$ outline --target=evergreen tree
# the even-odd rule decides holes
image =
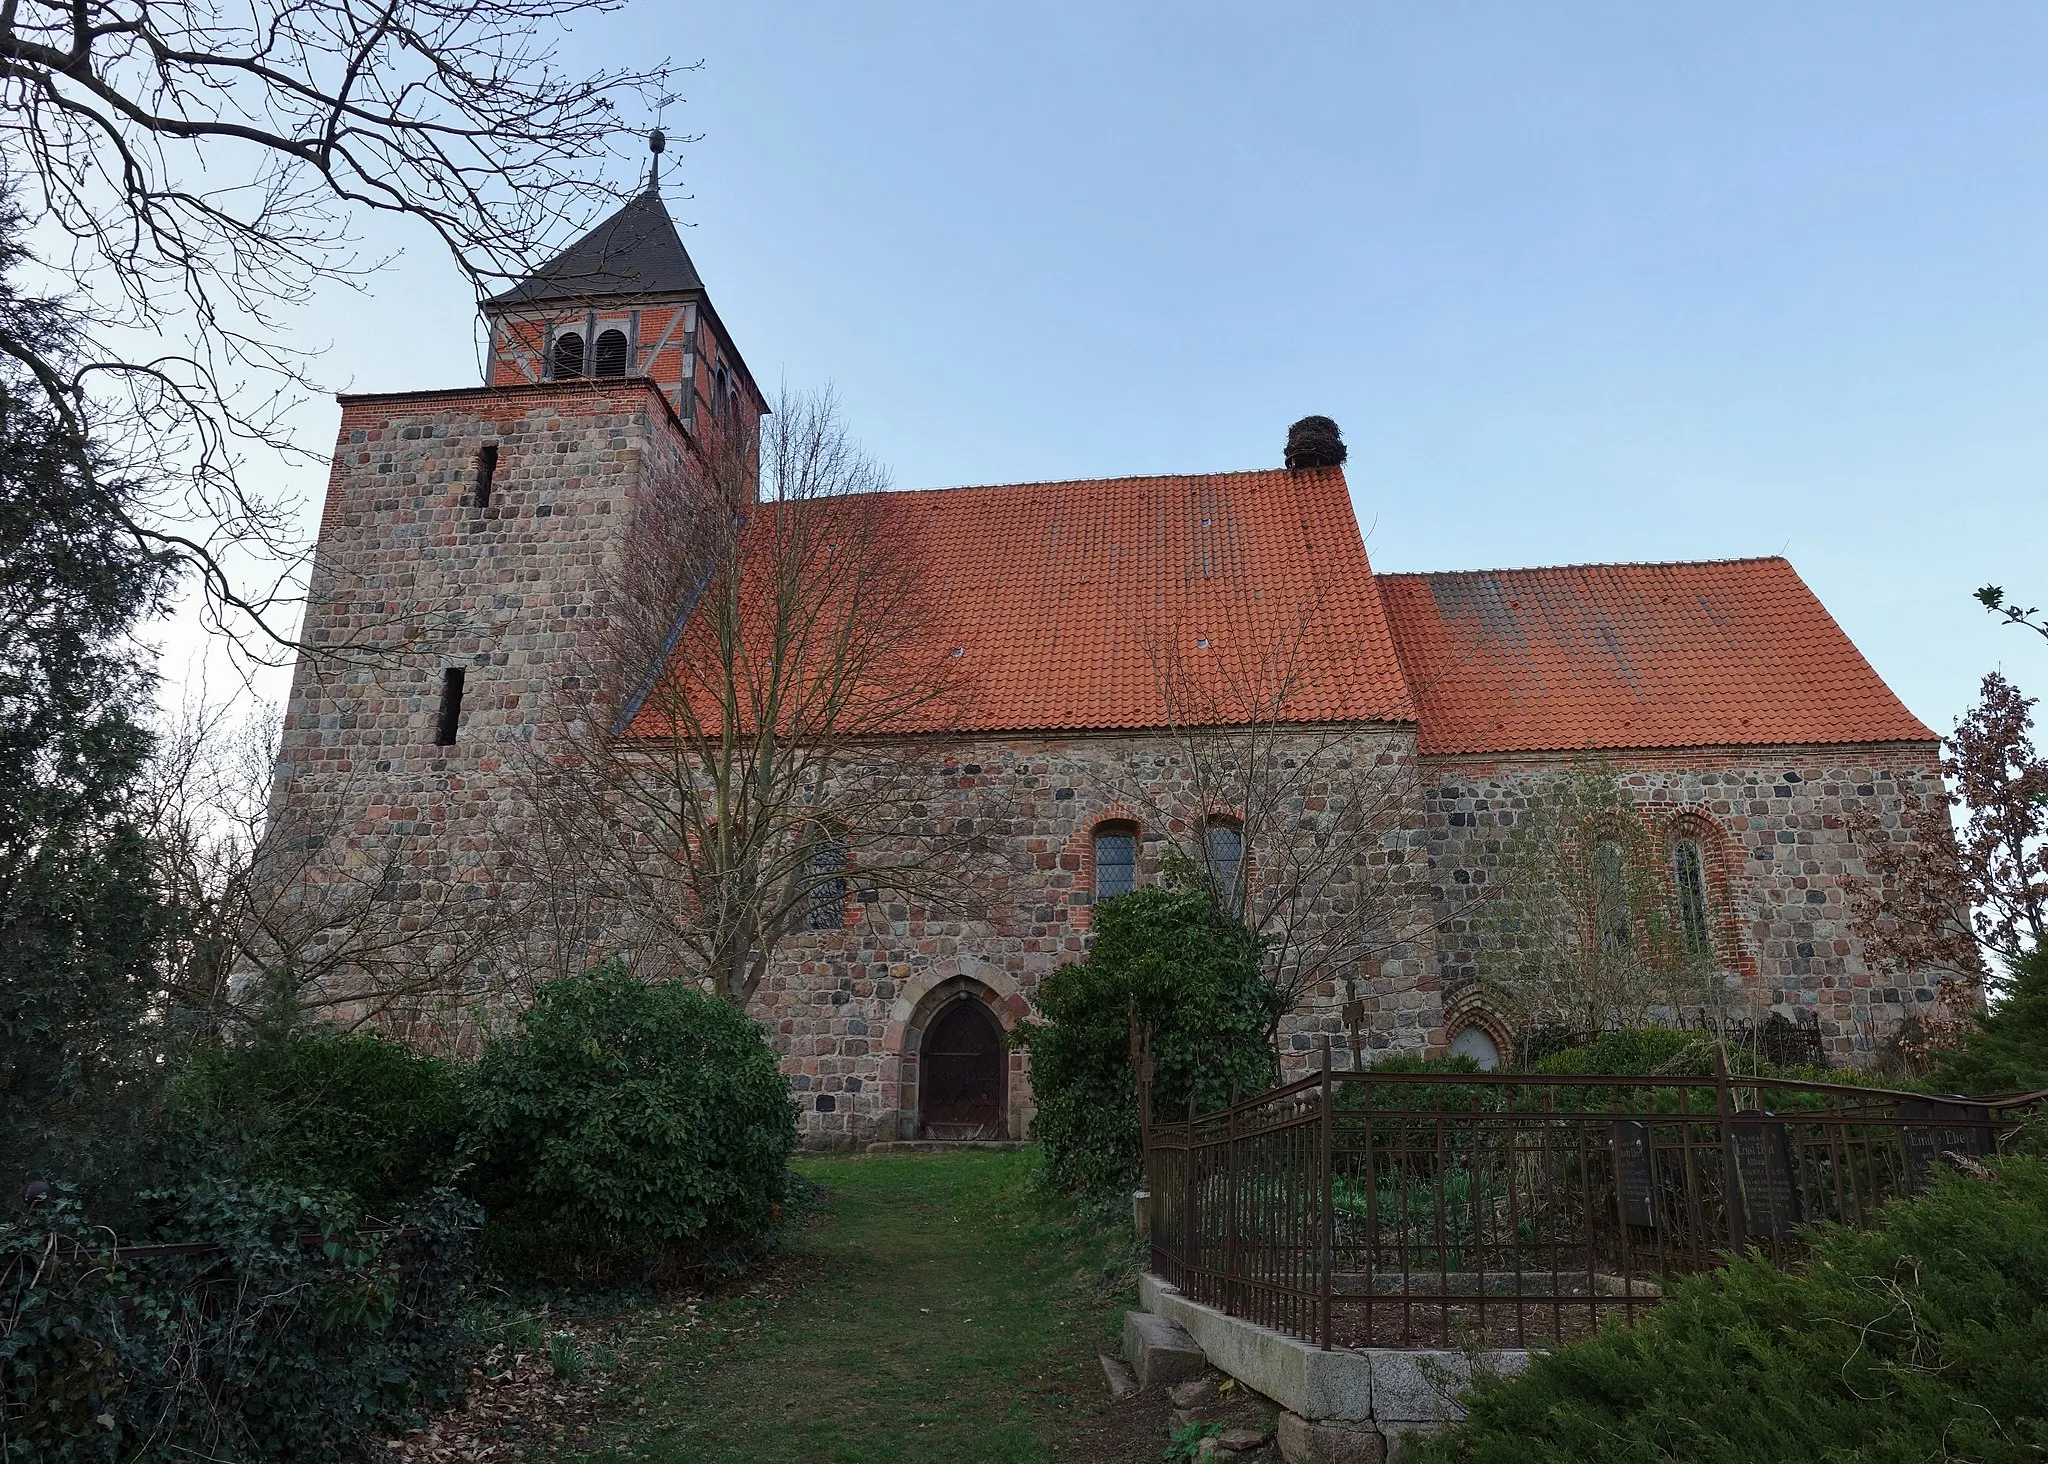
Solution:
[[[19,1194],[18,1181],[102,1122],[107,1101],[133,1069],[157,990],[155,957],[163,926],[148,837],[132,811],[134,787],[152,746],[141,716],[153,681],[144,653],[130,637],[136,622],[160,609],[173,570],[165,556],[144,546],[105,512],[110,496],[126,492],[111,475],[89,473],[91,446],[76,439],[19,379],[0,374],[0,1183]],[[48,302],[22,299],[10,286],[0,289],[0,342],[31,332],[47,344],[63,327]],[[17,218],[0,218],[0,272],[18,262]]]
[[[2048,950],[2037,949],[2019,959],[2012,968],[2012,978],[2002,998],[1985,1014],[1979,1016],[1957,1044],[1935,1054],[1929,1080],[1941,1090],[1974,1094],[2048,1090]]]

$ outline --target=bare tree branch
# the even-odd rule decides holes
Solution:
[[[1396,728],[1404,711],[1392,706],[1336,724],[1309,717],[1315,643],[1329,632],[1323,621],[1330,588],[1315,577],[1279,614],[1241,594],[1225,599],[1220,623],[1193,644],[1181,626],[1141,623],[1132,626],[1155,677],[1181,776],[1172,784],[1163,825],[1173,860],[1196,874],[1267,943],[1268,976],[1282,994],[1282,1017],[1342,981],[1348,996],[1377,976],[1380,959],[1426,937],[1436,922],[1421,845],[1421,784],[1412,741]],[[1133,807],[1155,806],[1163,789],[1152,784],[1123,791]],[[1234,830],[1237,840],[1212,838],[1211,827]]]
[[[449,1023],[467,1034],[474,1026],[448,1008],[457,997],[478,997],[468,978],[501,926],[498,911],[485,921],[453,888],[422,892],[416,857],[429,854],[427,840],[395,837],[357,861],[335,860],[333,852],[373,795],[371,786],[340,786],[316,804],[275,805],[272,784],[279,724],[272,713],[240,720],[203,699],[189,703],[158,731],[156,752],[141,790],[143,818],[158,852],[159,876],[178,936],[167,953],[164,989],[173,1011],[215,1030],[242,1027],[277,1012],[315,1011],[343,1025]]]
[[[570,75],[551,59],[560,33],[622,3],[618,0],[29,0],[0,4],[0,180],[36,225],[38,262],[73,287],[67,304],[84,322],[71,349],[55,354],[0,299],[0,353],[23,367],[78,441],[104,440],[120,464],[147,464],[158,489],[136,512],[108,493],[105,512],[144,545],[174,550],[197,574],[208,624],[265,660],[295,649],[276,612],[295,596],[303,557],[290,504],[252,487],[254,461],[318,462],[287,429],[290,407],[318,388],[292,322],[323,282],[363,285],[383,263],[358,257],[351,225],[368,214],[400,214],[426,227],[481,296],[531,271],[566,223],[582,223],[615,197],[604,181],[608,154],[627,137],[619,114],[666,100],[670,63]]]
[[[958,723],[961,687],[920,581],[917,558],[896,526],[882,473],[851,444],[830,398],[784,395],[758,437],[711,433],[690,471],[642,506],[614,592],[604,646],[612,691],[601,718],[565,711],[567,753],[535,767],[533,800],[542,828],[525,846],[536,886],[557,893],[535,912],[556,925],[548,962],[560,969],[622,944],[644,968],[696,977],[741,1006],[751,1000],[783,941],[804,928],[837,928],[848,912],[902,903],[959,912],[982,905],[992,863],[973,819],[936,820],[944,734]]]

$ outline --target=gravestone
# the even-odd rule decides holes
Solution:
[[[1784,1242],[1804,1219],[1797,1178],[1791,1161],[1790,1144],[1786,1125],[1765,1115],[1738,1115],[1732,1123],[1730,1133],[1747,1231],[1750,1237]]]
[[[1900,1130],[1905,1162],[1905,1187],[1908,1194],[1920,1193],[1930,1182],[1935,1164],[1955,1165],[1951,1155],[1960,1154],[1982,1158],[1996,1149],[1989,1124],[1990,1110],[1979,1105],[1931,1100],[1902,1102],[1898,1108],[1902,1118],[1921,1121],[1904,1124]]]
[[[1612,1127],[1611,1145],[1613,1153],[1615,1176],[1623,1222],[1628,1226],[1653,1227],[1657,1225],[1650,1132],[1646,1122],[1631,1120],[1616,1120]]]

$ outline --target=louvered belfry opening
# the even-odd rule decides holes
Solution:
[[[557,336],[553,345],[552,378],[559,380],[581,378],[584,374],[585,354],[583,337],[579,332],[570,331]]]
[[[594,375],[601,377],[622,377],[627,373],[628,361],[628,343],[626,335],[618,329],[609,329],[600,333],[596,340],[594,356]]]

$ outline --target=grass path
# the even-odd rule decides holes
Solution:
[[[610,1449],[581,1458],[708,1464],[887,1464],[1128,1460],[1158,1457],[1158,1421],[1109,1408],[1095,1356],[1115,1349],[1124,1296],[1114,1238],[1089,1233],[1028,1187],[1037,1156],[1028,1152],[807,1158],[798,1168],[828,1188],[828,1215],[759,1279],[694,1307],[648,1307],[630,1328],[636,1396],[613,1423]]]

